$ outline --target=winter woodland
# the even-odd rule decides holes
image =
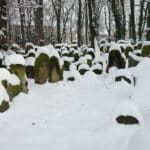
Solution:
[[[150,0],[0,0],[0,144],[1,150],[149,150],[150,148],[150,77]]]

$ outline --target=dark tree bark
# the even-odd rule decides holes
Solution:
[[[35,11],[35,28],[37,39],[37,43],[38,45],[45,44],[40,42],[44,40],[44,36],[43,21],[43,0],[36,0],[37,8]]]
[[[20,17],[21,31],[21,44],[24,48],[26,42],[25,35],[25,11],[24,4],[24,0],[18,0],[19,10]]]
[[[54,3],[54,0],[52,0],[52,5],[53,5],[56,17],[57,27],[57,43],[61,43],[61,19],[62,9],[61,11],[62,7],[62,0],[56,0]]]
[[[114,16],[115,22],[116,33],[115,31],[116,40],[124,39],[123,28],[123,20],[121,11],[120,6],[120,1],[118,0],[112,0],[112,11]]]
[[[148,12],[147,17],[147,31],[146,38],[149,42],[150,40],[150,2],[147,2],[147,8]]]
[[[88,5],[87,0],[85,0],[85,42],[87,46],[88,44],[88,28],[89,30],[88,25],[89,25],[88,20],[88,8],[87,3]]]
[[[125,7],[125,1],[124,0],[120,0],[121,5],[122,9],[122,13],[123,23],[123,39],[125,39],[126,35],[126,20]]]
[[[131,30],[132,34],[131,32],[131,37],[134,41],[135,43],[136,39],[136,32],[135,19],[135,8],[134,10],[135,4],[135,0],[130,0],[130,4],[131,16],[131,21],[130,19],[131,23]]]
[[[7,49],[8,45],[7,44],[7,1],[5,0],[0,0],[0,49],[8,50]]]
[[[88,4],[89,18],[89,22],[90,36],[91,47],[94,48],[94,41],[97,35],[96,32],[96,23],[95,8],[95,0],[90,1],[92,0],[88,0]]]
[[[138,26],[138,32],[139,40],[142,40],[143,29],[144,17],[144,8],[145,0],[141,0],[140,5],[140,14]]]
[[[80,0],[78,0],[78,15],[77,28],[78,42],[78,46],[80,47],[81,46],[83,42],[82,41],[82,1]]]

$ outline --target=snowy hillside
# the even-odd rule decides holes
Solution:
[[[137,90],[131,85],[124,81],[118,82],[110,82],[110,75],[104,75],[98,76],[91,72],[87,72],[85,76],[79,76],[75,82],[64,81],[54,84],[36,85],[33,80],[29,80],[29,86],[30,90],[28,95],[22,94],[15,98],[10,109],[3,114],[0,114],[0,141],[1,149],[4,150],[47,150],[51,149],[54,150],[107,150],[123,150],[127,147],[128,150],[149,150],[150,145],[148,139],[150,138],[149,133],[150,123],[149,118],[150,114],[149,110],[143,111],[138,104],[135,98],[133,100],[132,96],[139,94],[139,88]],[[130,125],[118,124],[115,118],[120,115],[131,115],[137,118],[140,124]],[[143,87],[140,87],[141,93],[143,93],[145,99],[149,98],[144,93]],[[144,102],[146,106],[150,106],[149,100],[142,101]],[[137,68],[131,70],[131,72],[136,72]],[[139,80],[143,81],[143,78],[139,76]],[[149,89],[149,85],[144,84]]]

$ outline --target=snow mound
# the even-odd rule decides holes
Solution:
[[[72,62],[74,61],[74,58],[73,57],[69,57],[65,56],[66,57],[62,57],[62,59],[63,61]]]
[[[121,49],[119,44],[113,43],[111,43],[110,46],[109,52],[114,51],[112,50],[116,50],[120,52],[121,54]]]
[[[20,80],[19,79],[15,74],[11,74],[10,80],[9,81],[12,86],[19,85],[20,84]]]
[[[6,66],[8,66],[20,64],[21,65],[25,65],[25,60],[23,56],[19,54],[14,54],[10,55],[5,58],[5,62]]]
[[[5,81],[3,80],[9,81],[7,82],[14,86],[17,85],[21,84],[20,83],[20,80],[18,78],[15,74],[10,74],[10,73],[7,69],[3,68],[0,68],[0,81]]]
[[[36,56],[37,57],[42,54],[45,54],[49,56],[50,52],[49,48],[45,47],[39,47],[37,51]]]
[[[57,50],[55,49],[54,49],[50,51],[49,56],[49,57],[53,57],[53,56],[58,58],[59,60],[60,56]]]
[[[0,104],[4,101],[10,102],[9,101],[9,96],[6,90],[3,86],[4,85],[0,84]]]
[[[82,64],[80,65],[78,70],[84,69],[89,70],[90,69],[88,65],[86,64]]]
[[[135,75],[136,77],[144,79],[145,77],[147,80],[147,77],[149,81],[150,75],[150,59],[148,58],[143,58],[136,68]]]
[[[50,44],[46,46],[49,50],[54,50],[54,49],[53,45]]]
[[[34,66],[35,62],[35,58],[33,57],[30,57],[26,58],[25,62],[26,60],[26,66]]]
[[[140,61],[144,58],[139,56],[138,56],[131,52],[129,52],[129,56],[135,60],[138,61]]]
[[[131,80],[132,82],[132,75],[128,70],[124,69],[118,69],[120,70],[116,70],[115,75],[115,77],[124,76]]]
[[[97,69],[102,70],[102,65],[100,64],[96,64],[92,66],[91,69],[93,70]]]
[[[143,125],[143,122],[142,117],[140,112],[134,103],[135,102],[129,101],[125,101],[117,105],[116,109],[113,114],[113,122],[114,124],[118,124],[119,125],[117,121],[116,120],[117,117],[122,116],[131,116],[137,119],[138,120],[138,124],[135,125]],[[122,125],[124,124],[119,124]]]

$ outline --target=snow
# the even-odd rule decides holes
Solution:
[[[19,85],[20,84],[20,80],[18,78],[15,74],[11,74],[8,70],[4,68],[0,68],[0,82],[5,80],[9,82],[7,83],[11,83],[9,84],[16,86],[14,85]]]
[[[116,108],[116,109],[113,114],[113,118],[112,122],[114,122],[114,124],[124,126],[138,126],[136,125],[141,126],[144,124],[141,113],[140,112],[136,106],[136,105],[131,99],[130,101],[128,100],[126,101],[125,101],[119,104],[118,105]],[[118,117],[121,116],[132,116],[136,118],[139,122],[139,124],[133,125],[126,125],[118,124],[116,120],[117,116]]]
[[[11,77],[9,81],[12,86],[15,86],[20,84],[20,80],[19,79],[15,74],[11,74]]]
[[[0,59],[4,59],[2,58],[4,57],[2,53],[0,53]]]
[[[54,49],[53,45],[50,44],[46,46],[49,50],[54,50]]]
[[[100,64],[96,64],[92,66],[91,69],[92,70],[93,70],[97,69],[102,70],[102,65]]]
[[[24,65],[29,66],[34,66],[35,62],[35,58],[33,57],[27,57],[25,61],[26,61],[26,64]]]
[[[25,65],[25,60],[23,56],[19,54],[13,54],[11,55],[10,55],[5,58],[5,63],[7,67],[8,65],[8,67],[12,65],[15,65],[20,64],[21,65]]]
[[[120,52],[121,54],[121,49],[119,44],[113,43],[111,43],[110,46],[109,52],[114,51],[112,50],[116,50]]]
[[[31,46],[34,47],[34,44],[30,42],[29,42],[27,43],[26,43],[25,47]]]
[[[7,69],[1,68],[0,69],[0,104],[4,101],[10,102],[9,101],[9,96],[6,90],[2,84],[2,81],[7,81],[7,83],[12,85],[13,86],[21,84],[20,83],[20,81],[16,75],[12,74],[10,74],[10,73]]]
[[[150,77],[150,59],[148,58],[143,58],[141,62],[140,62],[136,68],[136,71],[135,75],[137,78],[146,80],[147,79]]]
[[[108,54],[106,54],[93,61],[93,65],[91,68],[86,64],[80,64],[79,69],[85,69],[89,70],[85,75],[80,75],[77,69],[76,63],[72,63],[70,67],[70,71],[64,71],[64,81],[51,84],[49,83],[42,85],[35,84],[33,80],[28,79],[29,94],[22,93],[13,99],[10,109],[4,113],[0,115],[0,144],[2,150],[12,150],[10,149],[19,150],[50,150],[48,149],[57,150],[91,150],[149,150],[150,145],[149,141],[150,135],[150,119],[149,121],[150,113],[150,103],[149,99],[150,95],[149,89],[150,89],[150,58],[144,58],[140,59],[140,63],[134,68],[117,70],[116,68],[112,67],[109,74],[97,75],[90,70],[94,69],[102,69],[102,65],[96,62],[103,61],[103,70],[105,70],[108,58]],[[10,74],[8,70],[0,68],[0,81],[7,79],[6,80],[13,85],[19,84],[20,82],[16,75]],[[127,116],[127,115],[135,117],[139,122],[139,124],[133,125],[123,125],[116,122],[116,118],[121,115]],[[49,56],[59,56],[58,51],[54,49],[50,49],[46,47],[39,47],[37,54],[38,53],[45,53]],[[134,74],[136,81],[135,86],[131,85],[124,81],[118,82],[114,80],[116,76],[125,76],[130,79],[132,79]],[[4,87],[0,83],[0,103],[3,100],[9,101],[9,97]],[[33,64],[34,58],[30,57],[26,59],[26,65]],[[72,58],[63,57],[58,61],[65,60],[72,61]],[[68,77],[74,77],[76,81],[68,81]],[[82,58],[84,61],[88,59],[88,55]],[[15,54],[6,57],[11,57]]]
[[[90,70],[89,65],[85,64],[82,64],[80,65],[78,70],[84,69],[89,70],[89,68]]]
[[[118,69],[117,71],[116,69],[115,76],[117,77],[121,76],[125,76],[126,77],[132,81],[132,77],[133,78],[131,73],[126,69]]]
[[[81,56],[78,61],[77,64],[87,63],[87,60],[91,60],[91,56],[89,55],[84,55],[86,56]]]
[[[27,53],[26,56],[27,56],[32,53],[35,54],[36,54],[35,50],[34,49],[30,49]]]
[[[62,57],[62,59],[63,61],[72,62],[74,61],[74,58],[73,57],[69,57],[66,56]]]
[[[59,59],[60,58],[59,54],[57,50],[54,49],[50,51],[49,57],[55,56],[56,57]]]
[[[135,60],[139,62],[144,58],[139,56],[138,56],[131,52],[130,51],[128,55]]]
[[[10,78],[10,73],[7,69],[3,68],[0,68],[0,81],[7,80],[11,79]]]
[[[76,78],[74,79],[76,80],[80,78],[80,75],[78,71],[77,70],[73,70],[71,71],[67,72],[69,71],[64,72],[64,79],[66,82],[68,78],[72,77]]]
[[[89,72],[84,76],[78,76],[74,82],[64,81],[54,84],[35,85],[33,80],[29,80],[29,91],[28,95],[22,93],[14,99],[10,109],[0,116],[1,125],[0,123],[0,141],[1,149],[6,150],[14,149],[17,150],[40,150],[42,149],[47,150],[51,149],[56,150],[92,150],[130,150],[138,144],[142,144],[143,140],[145,143],[143,150],[149,150],[145,148],[150,146],[146,139],[149,139],[149,134],[150,121],[144,116],[141,117],[140,109],[138,110],[136,102],[129,98],[133,92],[129,89],[129,85],[127,86],[122,82],[118,86],[106,85],[107,76],[98,76],[91,72]],[[119,114],[125,114],[134,115],[139,120],[141,124],[147,120],[147,126],[140,130],[141,126],[122,126],[113,121]],[[137,144],[132,145],[130,141]],[[8,138],[11,139],[8,145]],[[127,147],[129,149],[123,149]]]
[[[36,56],[37,57],[41,54],[45,54],[49,56],[50,52],[50,50],[46,47],[39,47],[37,51]]]
[[[144,41],[143,44],[143,46],[147,46],[150,45],[150,41]]]
[[[146,114],[149,113],[150,108],[150,104],[149,100],[150,94],[149,90],[150,88],[150,78],[149,80],[150,74],[150,59],[148,58],[144,58],[138,65],[135,70],[136,84],[135,91],[133,95],[133,98],[135,102],[136,102],[140,109],[142,113]]]
[[[9,102],[9,97],[6,90],[2,84],[0,82],[0,106],[3,101]]]

